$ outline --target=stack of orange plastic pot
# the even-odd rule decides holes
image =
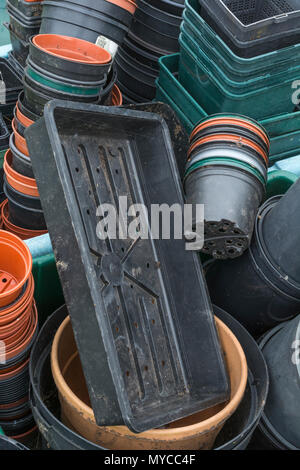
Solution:
[[[12,126],[13,132],[10,137],[9,148],[5,155],[3,167],[4,171],[4,192],[7,198],[1,206],[1,216],[4,229],[19,236],[22,239],[28,239],[46,233],[46,226],[40,201],[36,182],[34,178],[29,154],[24,134],[25,129],[33,123],[33,120],[29,119],[20,111],[17,103],[14,113],[14,118],[12,122]]]
[[[38,317],[35,302],[33,297],[34,291],[34,282],[32,274],[32,259],[29,249],[19,237],[6,231],[0,230],[0,425],[6,434],[25,443],[35,431],[35,424],[31,412],[29,400],[29,356],[38,332]]]

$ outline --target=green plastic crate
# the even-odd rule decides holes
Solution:
[[[1,427],[0,425],[0,435],[5,435]]]
[[[185,0],[185,16],[195,27],[210,43],[232,66],[241,73],[243,73],[249,77],[259,72],[264,73],[274,68],[278,71],[282,68],[286,68],[295,65],[296,67],[299,63],[300,57],[300,44],[298,44],[272,52],[251,58],[242,58],[234,54],[227,45],[206,22],[201,16],[200,12],[201,8],[199,4],[198,0]]]
[[[219,51],[210,45],[203,34],[202,36],[190,21],[185,13],[183,15],[183,21],[181,25],[182,40],[186,41],[191,49],[200,60],[202,60],[209,70],[212,68],[217,79],[228,84],[232,91],[240,89],[242,84],[243,90],[252,91],[258,88],[275,85],[287,80],[291,80],[291,84],[300,77],[300,65],[290,65],[286,63],[280,66],[272,67],[268,70],[262,72],[258,70],[256,73],[249,74],[243,70],[234,68],[231,61],[226,60],[226,56],[222,55]],[[188,42],[189,39],[193,40]]]
[[[179,53],[174,55],[165,56],[159,59],[160,69],[160,73],[157,82],[158,92],[157,99],[160,99],[170,105],[178,115],[189,134],[198,122],[207,114],[196,101],[192,97],[178,80]],[[300,151],[300,112],[277,116],[271,119],[261,121],[261,123],[266,129],[271,138],[271,143],[270,160],[273,162],[298,155]],[[295,132],[281,135],[274,137],[274,131],[281,133],[281,125],[283,130],[297,128],[299,122],[299,130]]]
[[[209,114],[225,112],[238,113],[246,115],[255,119],[262,119],[284,113],[292,112],[295,106],[292,101],[292,91],[290,79],[278,85],[270,86],[246,93],[235,94],[227,90],[224,81],[219,82],[216,77],[191,50],[186,42],[182,38],[181,33],[179,40],[181,51],[179,65],[179,77],[182,84]]]

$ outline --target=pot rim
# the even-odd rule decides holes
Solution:
[[[34,123],[35,122],[31,120],[23,114],[20,110],[18,105],[18,101],[17,100],[16,107],[16,116],[17,118],[24,127],[28,127]]]
[[[54,34],[38,34],[32,38],[32,42],[37,48],[50,55],[73,62],[85,64],[97,65],[104,64],[108,64],[112,59],[111,54],[104,49],[90,42],[80,39],[62,35]],[[56,53],[49,49],[49,45],[43,44],[43,40],[47,42],[55,41],[55,38],[59,44],[65,46],[69,46],[69,51],[74,51],[74,49],[78,47],[83,48],[82,59],[69,58],[65,55],[63,55]],[[90,59],[89,61],[87,56],[85,61],[84,57],[87,53],[91,53]],[[100,50],[103,57],[101,60],[96,57],[100,54]],[[62,50],[68,51],[68,49],[66,48]],[[94,58],[91,56],[94,55]]]
[[[9,232],[13,233],[21,238],[24,237],[23,239],[31,238],[48,233],[48,231],[46,230],[37,230],[25,229],[21,227],[19,227],[11,223],[8,218],[9,212],[8,203],[8,199],[5,199],[2,204],[1,209],[1,214],[4,226]]]
[[[246,358],[243,350],[238,340],[228,327],[220,320],[215,316],[216,325],[224,331],[227,336],[229,336],[239,356],[241,364],[241,372],[240,383],[237,390],[234,395],[221,411],[215,415],[199,423],[188,426],[175,428],[148,430],[140,434],[144,439],[160,439],[167,440],[181,438],[183,434],[187,436],[196,432],[203,432],[211,428],[214,428],[225,421],[234,413],[243,397],[247,382],[248,376],[248,370]],[[58,350],[61,337],[66,327],[70,322],[70,318],[68,315],[58,329],[53,340],[51,352],[51,367],[54,380],[59,392],[68,399],[69,403],[78,410],[85,414],[89,420],[95,422],[94,414],[92,409],[78,398],[69,387],[64,378],[61,372],[58,361]],[[103,426],[115,434],[122,435],[133,434],[126,426]]]
[[[15,138],[15,145],[19,151],[29,157],[29,153],[27,145],[25,138],[20,135],[16,129],[15,120],[13,119],[11,123],[13,131]]]
[[[4,157],[4,162],[3,166],[4,172],[6,176],[8,184],[14,189],[25,195],[39,198],[39,194],[36,182],[34,178],[30,178],[22,175],[14,170],[11,165],[12,159],[12,153],[10,149],[8,149]]]

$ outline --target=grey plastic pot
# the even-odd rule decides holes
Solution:
[[[202,251],[207,254],[211,254],[214,258],[221,259],[234,258],[240,256],[250,244],[258,209],[265,196],[265,187],[256,177],[245,171],[235,167],[230,167],[220,163],[220,165],[212,166],[204,166],[194,171],[187,176],[184,184],[187,204],[204,204],[204,229],[205,243]],[[194,215],[193,226],[197,227],[200,222]]]

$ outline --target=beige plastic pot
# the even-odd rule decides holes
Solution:
[[[211,449],[217,436],[224,424],[236,410],[243,397],[247,381],[247,365],[244,353],[237,339],[224,323],[216,318],[216,322],[229,373],[231,386],[231,399],[226,405],[222,404],[171,424],[162,429],[154,429],[138,434],[133,434],[126,426],[101,427],[96,425],[93,412],[90,403],[87,389],[69,317],[67,317],[56,333],[52,347],[51,356],[51,364],[54,380],[58,389],[61,406],[61,417],[64,424],[91,441],[111,450],[186,450]]]

